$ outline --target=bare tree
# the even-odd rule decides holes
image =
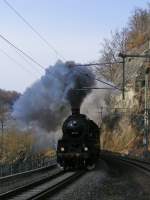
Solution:
[[[111,33],[111,39],[104,39],[104,43],[103,41],[102,46],[101,55],[100,62],[114,63],[114,64],[109,64],[108,64],[106,69],[106,66],[103,66],[98,73],[102,74],[103,75],[109,80],[113,82],[114,80],[114,75],[116,72],[118,65],[119,64],[115,64],[116,63],[119,61],[118,54],[121,52],[125,53],[127,49],[127,40],[128,30],[125,28],[121,30],[123,31],[116,31],[115,33]]]
[[[6,114],[8,110],[8,105],[4,104],[5,103],[0,102],[0,116],[1,130],[2,134],[4,131],[4,124],[6,120]]]
[[[136,47],[138,47],[143,44],[150,39],[150,4],[148,4],[148,8],[146,9],[136,8],[134,11],[134,12],[129,21],[129,31],[128,40],[129,46],[128,44],[129,49]]]
[[[134,48],[139,47],[144,44],[148,41],[150,40],[150,4],[149,2],[147,9],[136,8],[130,18],[128,23],[127,28],[122,28],[122,30],[111,33],[111,38],[109,39],[104,39],[103,43],[102,44],[102,48],[100,52],[101,53],[100,62],[106,62],[113,63],[118,61],[118,55],[120,52],[125,53],[128,51],[132,50]],[[101,74],[105,76],[106,78],[107,79],[113,82],[116,80],[116,73],[118,73],[119,65],[115,64],[109,64],[111,65],[104,66],[98,70],[97,69],[97,74]]]
[[[1,101],[0,102],[0,117],[1,131],[1,158],[3,156],[4,150],[4,123],[5,123],[7,119],[6,115],[7,117],[8,106],[9,105],[5,104]]]

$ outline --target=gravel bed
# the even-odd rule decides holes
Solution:
[[[106,165],[106,163],[102,161],[100,161],[98,167],[93,171],[88,172],[87,174],[79,179],[74,183],[65,188],[56,195],[52,197],[47,198],[47,200],[49,199],[54,200],[86,200],[150,200],[150,178],[143,173],[134,169],[130,167],[123,167],[118,165]]]
[[[102,187],[102,185],[107,176],[107,167],[103,161],[100,161],[96,169],[92,171],[87,172],[87,174],[86,174],[73,183],[63,190],[58,194],[50,198],[46,198],[48,199],[55,200],[78,200],[82,199],[86,200],[90,199],[99,199],[99,187]]]
[[[148,188],[150,188],[150,182],[149,177],[135,170],[131,169],[127,169],[126,173],[124,173],[118,176],[111,177],[111,176],[105,181],[103,185],[100,189],[101,196],[101,200],[150,200],[150,192]]]

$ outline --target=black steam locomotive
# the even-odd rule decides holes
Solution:
[[[72,111],[72,115],[71,115],[64,121],[62,129],[63,133],[62,140],[61,138],[58,142],[57,149],[57,161],[59,165],[65,169],[71,169],[88,168],[92,168],[96,165],[95,164],[99,157],[100,147],[100,131],[98,126],[91,120],[86,117],[86,115],[80,114],[78,109],[73,109]]]

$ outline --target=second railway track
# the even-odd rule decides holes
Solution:
[[[86,171],[71,172],[67,172],[61,171],[45,179],[43,179],[34,183],[24,186],[8,192],[4,193],[0,195],[0,199],[5,200],[5,199],[10,200],[8,199],[15,200],[32,200],[43,199],[47,196],[50,196],[54,194],[58,191],[66,186],[77,179],[78,177],[82,176],[85,172]]]
[[[128,157],[119,156],[111,154],[102,154],[101,156],[104,160],[109,161],[114,160],[112,161],[120,162],[125,165],[132,166],[130,167],[135,167],[136,169],[141,170],[149,176],[150,176],[150,162],[140,160]]]

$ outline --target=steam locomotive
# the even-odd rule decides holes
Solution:
[[[63,134],[62,138],[58,141],[57,150],[57,161],[60,166],[64,168],[64,170],[69,169],[73,169],[86,168],[90,169],[94,167],[99,157],[100,147],[100,131],[98,126],[91,120],[86,117],[86,115],[80,113],[79,109],[72,109],[72,115],[69,116],[64,122],[62,128]]]

